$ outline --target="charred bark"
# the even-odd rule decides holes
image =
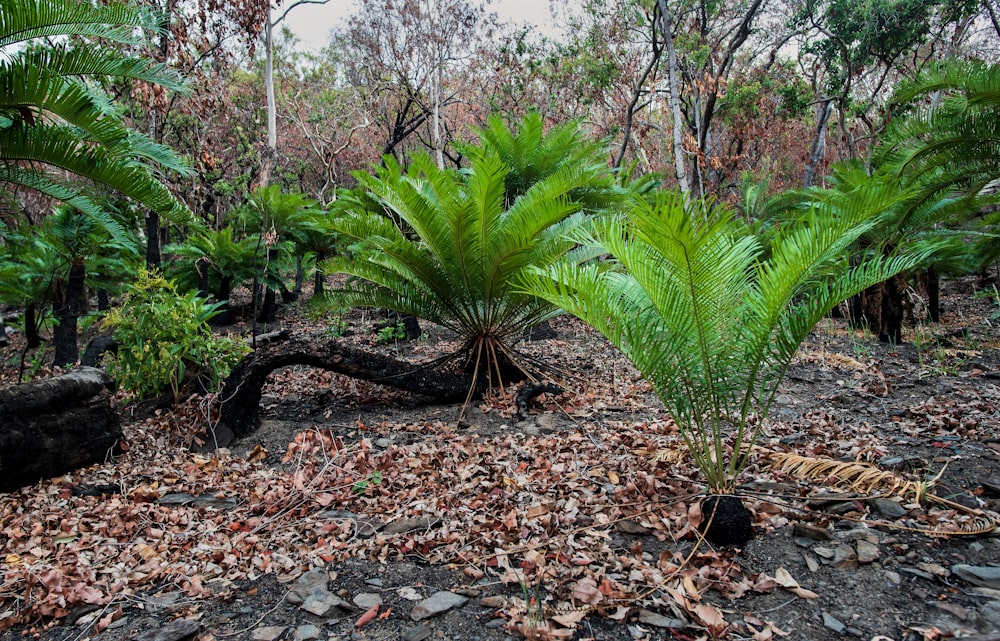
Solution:
[[[88,465],[105,461],[110,456],[120,453],[121,432],[118,414],[112,406],[109,393],[114,387],[114,381],[101,370],[83,367],[63,376],[21,384],[0,391],[0,419],[5,427],[0,432],[0,491],[8,491]]]
[[[53,315],[58,321],[53,330],[53,340],[55,352],[54,361],[56,365],[62,365],[74,363],[79,359],[79,350],[77,334],[78,321],[81,311],[86,279],[86,270],[82,260],[73,263],[64,286],[57,295],[57,299],[53,306]]]
[[[940,312],[940,278],[935,266],[931,265],[927,269],[925,274],[927,295],[928,299],[927,303],[929,319],[933,322],[937,323],[941,321]]]
[[[356,348],[334,341],[320,343],[304,340],[295,340],[285,343],[272,343],[247,356],[233,370],[223,386],[219,427],[238,436],[244,436],[253,432],[257,427],[261,392],[268,375],[278,368],[293,365],[305,365],[427,396],[439,402],[457,402],[465,399],[473,380],[472,376],[445,373],[425,365],[416,364]],[[485,391],[486,377],[480,376],[473,396],[479,396]]]

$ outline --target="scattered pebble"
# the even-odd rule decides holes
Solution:
[[[650,626],[660,628],[668,628],[679,629],[687,627],[689,624],[687,621],[662,615],[658,613],[643,609],[639,611],[639,623]]]
[[[956,564],[951,567],[951,572],[967,582],[977,586],[995,589],[1000,589],[1000,567],[990,566],[975,566],[963,564]]]
[[[868,501],[874,510],[882,517],[886,519],[894,520],[904,516],[908,513],[899,502],[883,498],[873,498]]]
[[[822,615],[823,625],[838,634],[843,634],[846,630],[846,625],[828,613],[823,610]]]
[[[865,540],[860,540],[856,542],[857,554],[857,561],[861,564],[868,564],[872,563],[880,558],[880,551],[878,546]]]
[[[251,636],[252,641],[274,641],[280,637],[285,632],[286,628],[285,626],[264,626],[254,630]]]
[[[415,621],[420,621],[438,615],[455,607],[463,606],[468,600],[468,597],[463,596],[447,591],[438,591],[416,605],[411,611],[410,616]]]
[[[327,617],[332,616],[337,613],[339,609],[348,610],[355,610],[356,608],[336,595],[324,590],[317,590],[304,601],[300,607],[305,611],[320,617]]]
[[[353,603],[361,609],[366,611],[376,605],[380,605],[384,602],[382,598],[379,594],[373,593],[360,593],[352,599]]]
[[[405,632],[402,637],[403,641],[423,641],[432,635],[432,629],[428,626],[424,624],[421,624]]]
[[[316,568],[301,575],[295,582],[286,599],[290,603],[296,605],[300,605],[312,594],[318,589],[325,590],[330,576],[326,570],[320,568]]]
[[[148,630],[135,636],[133,641],[180,641],[193,636],[200,630],[201,624],[197,621],[189,619],[178,619],[158,629],[152,630]]]
[[[856,569],[858,566],[858,556],[856,551],[851,545],[843,544],[834,549],[834,555],[832,561],[833,566],[839,569]]]
[[[322,633],[318,626],[311,624],[305,624],[296,628],[294,635],[294,641],[311,641],[317,639],[319,639]]]

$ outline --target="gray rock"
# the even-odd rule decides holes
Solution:
[[[294,641],[311,641],[317,639],[319,639],[322,633],[321,629],[317,626],[312,624],[305,624],[297,627],[294,636]]]
[[[326,590],[327,584],[330,576],[326,570],[320,568],[316,568],[299,576],[286,598],[289,603],[296,605],[300,605],[313,593],[318,589]]]
[[[370,578],[365,580],[365,584],[375,587],[382,587],[384,582],[381,578],[376,577],[374,578]]]
[[[832,560],[833,566],[839,569],[856,569],[858,566],[858,557],[857,553],[853,547],[847,544],[843,544],[834,549],[834,556]]]
[[[812,551],[817,555],[824,559],[829,560],[833,559],[835,555],[834,550],[826,547],[815,547]]]
[[[201,624],[197,621],[189,619],[178,619],[158,629],[145,631],[135,636],[133,641],[181,641],[195,635],[201,629]]]
[[[843,634],[846,630],[846,625],[825,611],[822,614],[823,625],[838,634]]]
[[[305,611],[320,617],[329,617],[337,614],[338,610],[356,610],[354,606],[335,595],[325,590],[317,590],[306,599],[301,605],[301,609]]]
[[[467,597],[446,591],[438,591],[427,598],[419,602],[411,611],[410,616],[415,621],[420,621],[440,614],[453,608],[463,606],[469,599]]]
[[[665,616],[658,613],[642,609],[639,612],[639,623],[659,628],[673,628],[678,629],[688,627],[688,622],[683,620]]]
[[[408,630],[408,631],[403,634],[403,641],[423,641],[432,635],[432,629],[426,625],[422,624]]]
[[[367,610],[376,605],[381,605],[383,602],[382,598],[379,594],[373,593],[360,593],[353,598],[352,600],[354,604],[363,610]]]
[[[891,585],[895,586],[899,586],[901,583],[901,576],[896,571],[887,570],[885,573],[885,578]]]
[[[484,626],[489,629],[496,629],[503,628],[507,623],[506,619],[500,618],[495,618],[497,619],[492,619],[486,622]]]
[[[1000,601],[989,601],[979,608],[980,620],[985,632],[1000,632]]]
[[[417,530],[426,530],[435,526],[440,520],[440,518],[426,517],[415,517],[393,521],[384,527],[383,534],[390,535],[402,534]]]
[[[978,586],[994,589],[1000,589],[1000,567],[986,566],[974,566],[963,564],[956,564],[951,567],[951,572],[969,583]]]
[[[252,632],[251,637],[252,641],[274,641],[280,637],[285,632],[286,628],[285,626],[265,626],[256,629]]]
[[[551,413],[545,413],[537,416],[535,422],[538,429],[541,434],[550,434],[556,432],[555,419]]]
[[[873,509],[882,517],[888,519],[897,519],[904,516],[908,513],[899,502],[883,498],[873,498],[868,501]]]
[[[857,561],[861,564],[868,564],[872,563],[880,558],[880,551],[878,546],[865,540],[860,540],[856,542],[857,554]]]
[[[157,595],[148,596],[144,604],[144,609],[149,613],[161,613],[170,612],[179,608],[178,604],[181,597],[181,593],[177,591],[173,591]]]

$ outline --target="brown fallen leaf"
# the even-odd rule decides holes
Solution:
[[[375,619],[378,615],[380,607],[380,604],[375,604],[368,610],[358,618],[354,625],[356,628],[360,628],[366,625]]]
[[[818,598],[818,595],[810,590],[801,587],[797,582],[784,567],[779,567],[775,574],[774,578],[778,585],[788,590],[800,598],[809,599]]]

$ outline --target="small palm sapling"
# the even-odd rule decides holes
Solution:
[[[534,271],[534,278],[524,280],[526,290],[570,312],[600,331],[638,367],[676,420],[683,440],[713,495],[732,495],[748,462],[768,410],[795,351],[812,327],[836,304],[859,291],[913,265],[918,257],[886,256],[876,251],[852,265],[847,252],[857,238],[873,227],[898,196],[888,185],[873,183],[848,195],[833,209],[816,208],[774,232],[767,246],[724,207],[700,200],[692,201],[677,193],[666,193],[653,203],[638,200],[625,212],[572,232],[572,239],[591,253],[609,255],[612,259],[582,266],[565,261]],[[720,543],[743,543],[751,533],[749,518],[740,501],[714,499],[702,508],[706,519],[726,526],[708,536]]]

